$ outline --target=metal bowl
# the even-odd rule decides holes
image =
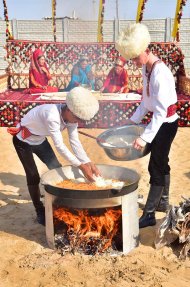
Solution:
[[[104,132],[97,137],[97,143],[103,148],[105,152],[108,156],[110,158],[117,161],[128,161],[137,159],[147,155],[150,151],[148,143],[144,148],[140,150],[136,150],[133,146],[133,141],[142,134],[146,126],[142,125],[129,125],[127,126],[120,127],[109,129]]]

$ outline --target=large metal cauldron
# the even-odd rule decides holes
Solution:
[[[80,171],[77,167],[67,166],[49,171],[44,174],[41,179],[46,191],[45,194],[45,203],[46,225],[46,236],[49,247],[55,249],[55,243],[54,236],[55,232],[54,227],[53,213],[54,207],[61,207],[83,209],[94,209],[121,206],[122,216],[122,231],[123,253],[126,254],[138,245],[139,239],[138,205],[137,200],[138,196],[138,192],[137,188],[140,177],[136,171],[127,168],[108,165],[97,165],[102,174],[103,177],[113,179],[117,179],[123,181],[128,181],[128,184],[119,190],[109,189],[89,191],[85,190],[74,190],[64,189],[56,186],[56,183],[69,178],[78,178],[82,176]]]
[[[142,125],[127,125],[129,126],[118,127],[106,130],[106,131],[100,134],[97,138],[97,143],[103,148],[105,152],[108,156],[110,158],[117,161],[128,161],[137,159],[142,157],[148,154],[150,150],[149,151],[149,146],[148,144],[143,148],[141,150],[137,150],[133,147],[133,143],[135,139],[139,137],[143,132],[146,126]]]
[[[122,181],[126,181],[128,183],[120,189],[111,189],[91,190],[93,191],[85,190],[77,190],[67,189],[56,186],[56,184],[64,180],[64,179],[79,178],[84,177],[81,171],[77,167],[69,166],[64,166],[64,167],[51,170],[42,175],[41,180],[47,193],[51,194],[62,199],[64,205],[71,207],[82,208],[90,208],[101,207],[116,206],[121,204],[121,197],[132,192],[137,189],[140,177],[138,173],[134,170],[122,167],[113,166],[109,165],[96,165],[104,178],[115,179]]]

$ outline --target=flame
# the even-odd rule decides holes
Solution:
[[[67,236],[71,232],[75,234],[77,238],[80,238],[79,243],[84,245],[84,241],[88,241],[89,238],[94,239],[94,245],[98,238],[101,239],[101,247],[99,252],[103,252],[112,245],[112,239],[116,234],[118,230],[119,223],[121,222],[121,209],[107,209],[103,214],[99,215],[90,215],[90,212],[87,210],[75,210],[72,212],[68,209],[61,207],[54,209],[53,215],[54,217],[54,222],[55,226],[61,222],[67,225]]]

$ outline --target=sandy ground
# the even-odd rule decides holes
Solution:
[[[111,286],[128,287],[132,286],[161,287],[189,286],[190,278],[190,260],[182,261],[178,260],[179,248],[175,246],[165,247],[159,250],[155,250],[154,245],[155,234],[157,226],[146,228],[140,231],[140,246],[127,255],[112,257],[108,255],[98,256],[67,255],[63,257],[58,254],[54,251],[48,248],[46,241],[45,228],[35,222],[35,213],[26,188],[26,183],[23,169],[14,151],[11,138],[4,128],[1,128],[0,133],[0,237],[0,287],[18,287],[27,286],[31,287],[35,286],[42,287],[54,286],[77,287],[81,286],[86,287],[107,287]],[[181,195],[188,197],[190,196],[190,152],[189,144],[190,134],[190,128],[180,128],[174,142],[171,152],[170,161],[172,170],[171,195],[171,203],[177,205],[181,200]],[[141,173],[141,179],[139,185],[139,191],[146,198],[148,190],[148,175],[147,170],[148,156],[138,160],[129,162],[118,162],[110,160],[104,153],[94,140],[80,135],[81,140],[86,150],[92,161],[96,163],[103,163],[129,167],[134,168]],[[44,172],[48,169],[37,159],[40,173]],[[102,130],[88,130],[88,132],[94,135],[98,135]],[[158,224],[164,216],[164,213],[157,213]],[[64,160],[60,158],[62,163],[67,164]]]

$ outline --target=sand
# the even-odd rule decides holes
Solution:
[[[190,261],[189,257],[185,262],[178,259],[179,251],[179,246],[166,246],[159,250],[154,249],[154,242],[156,230],[160,221],[164,218],[165,213],[157,213],[158,224],[154,227],[150,227],[140,230],[140,245],[127,255],[123,255],[115,257],[108,255],[97,256],[71,255],[61,256],[55,251],[48,248],[45,233],[45,228],[35,221],[35,212],[27,191],[24,172],[22,167],[13,148],[11,136],[7,133],[5,128],[0,128],[0,135],[0,248],[0,287],[31,287],[35,286],[40,287],[56,286],[73,287],[107,287],[111,286],[128,287],[142,286],[151,287],[172,287],[179,286],[184,287],[189,286],[190,278]],[[181,200],[181,195],[188,197],[190,196],[190,149],[189,141],[190,137],[190,128],[179,128],[178,133],[173,144],[170,156],[171,172],[171,204],[178,205]],[[96,163],[102,163],[128,167],[136,169],[141,175],[139,186],[139,192],[144,195],[144,202],[149,188],[148,180],[147,165],[149,156],[130,162],[119,162],[109,159],[101,148],[97,145],[95,141],[84,136],[80,135],[81,140],[91,160]],[[37,164],[41,174],[48,169],[37,159]],[[94,129],[89,130],[83,130],[97,136],[102,130]],[[68,163],[59,157],[63,165]]]

